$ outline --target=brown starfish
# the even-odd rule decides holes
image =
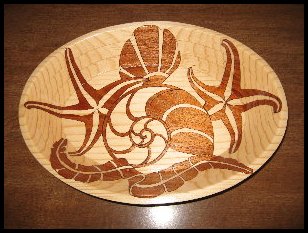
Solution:
[[[240,61],[238,51],[232,42],[224,38],[221,45],[226,49],[227,60],[222,80],[219,86],[212,86],[206,85],[196,78],[191,67],[188,70],[188,78],[191,85],[197,93],[205,102],[203,107],[211,117],[212,120],[222,120],[230,133],[231,139],[229,150],[230,154],[236,152],[238,149],[242,139],[242,113],[247,111],[250,109],[260,105],[268,105],[273,107],[275,113],[280,112],[282,103],[280,99],[276,96],[268,92],[255,89],[241,89],[241,82]]]
[[[65,57],[68,73],[78,98],[78,103],[73,105],[64,107],[35,101],[29,101],[24,104],[25,107],[29,109],[34,108],[39,109],[61,118],[76,120],[84,123],[86,130],[85,137],[81,146],[76,152],[70,152],[70,155],[78,156],[82,155],[92,148],[103,132],[103,125],[108,111],[112,110],[114,102],[129,88],[143,81],[138,80],[123,78],[108,85],[98,90],[94,89],[85,79],[77,65],[73,56],[71,49],[65,49]],[[107,93],[119,84],[122,84],[118,90],[108,99],[104,97]]]

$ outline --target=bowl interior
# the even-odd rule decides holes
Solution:
[[[239,113],[232,124],[236,124],[241,117],[241,129],[237,129],[242,136],[240,145],[234,153],[230,153],[230,144],[233,139],[223,118],[217,118],[209,117],[213,133],[213,155],[234,159],[247,166],[255,172],[266,162],[277,148],[282,139],[286,127],[287,117],[287,106],[284,91],[276,74],[262,58],[246,46],[227,36],[214,31],[190,25],[168,22],[145,22],[117,26],[96,31],[76,39],[59,48],[44,60],[35,70],[26,84],[20,103],[20,124],[24,138],[30,150],[37,160],[50,172],[66,183],[80,190],[95,196],[112,200],[131,203],[143,204],[172,202],[192,199],[213,194],[233,186],[250,175],[226,169],[209,169],[198,173],[197,177],[186,181],[184,185],[172,192],[167,192],[157,198],[138,198],[129,194],[127,180],[123,179],[111,181],[84,183],[61,177],[50,164],[51,149],[56,141],[62,138],[67,139],[67,151],[77,151],[83,143],[87,132],[85,122],[62,118],[37,108],[27,109],[24,104],[28,101],[36,101],[58,106],[74,106],[80,101],[70,77],[65,56],[67,47],[71,49],[76,64],[88,84],[96,90],[100,90],[110,84],[121,80],[121,68],[120,57],[124,45],[138,27],[144,25],[156,25],[161,29],[169,30],[176,40],[178,50],[181,57],[178,67],[163,81],[164,85],[171,85],[187,92],[202,104],[206,103],[194,89],[189,80],[189,69],[192,68],[194,76],[203,84],[214,87],[221,85],[228,61],[228,53],[222,42],[225,38],[232,42],[238,51],[241,78],[239,86],[243,89],[251,89],[264,91],[276,96],[281,100],[281,110],[275,114],[272,104],[263,104]],[[162,136],[154,140],[151,149],[151,158],[148,166],[136,166],[144,161],[148,154],[147,147],[136,148],[129,153],[117,154],[118,158],[125,158],[130,164],[134,164],[139,172],[146,173],[156,172],[168,168],[174,164],[189,160],[192,154],[181,150],[177,150],[173,147],[168,149],[158,161],[153,161],[160,156],[166,145],[167,132],[160,121],[152,121],[148,127],[159,131]],[[83,156],[68,156],[73,163],[87,166],[103,164],[113,159],[101,136],[90,149]],[[120,101],[114,109],[111,117],[114,128],[122,133],[131,129],[132,121],[127,117],[126,106],[129,96]],[[141,116],[146,110],[146,100],[161,91],[166,87],[150,86],[140,90],[132,100],[131,110]],[[131,137],[119,137],[106,128],[107,137],[112,148],[119,150],[125,150],[131,144]],[[249,102],[259,103],[260,99],[269,101],[272,97],[255,94],[246,98],[242,97],[235,101],[238,105],[242,106]],[[182,118],[189,117],[195,118],[192,112],[185,116],[183,111]],[[144,132],[145,144],[151,136],[146,134],[150,132]],[[111,98],[112,92],[104,96],[105,99]],[[233,52],[230,59],[236,59]],[[93,121],[97,126],[99,121]]]

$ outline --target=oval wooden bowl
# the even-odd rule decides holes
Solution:
[[[20,101],[19,116],[21,131],[27,145],[34,156],[48,171],[65,183],[79,190],[97,197],[120,202],[138,204],[158,204],[185,201],[207,196],[227,189],[242,181],[258,170],[270,157],[277,148],[283,137],[287,124],[288,110],[285,94],[277,75],[263,59],[253,51],[236,40],[215,31],[187,24],[155,21],[126,24],[101,29],[78,38],[60,47],[46,58],[34,71],[26,84]]]

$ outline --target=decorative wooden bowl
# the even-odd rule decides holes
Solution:
[[[227,189],[242,181],[258,170],[270,157],[277,148],[283,137],[287,123],[288,112],[285,94],[277,75],[262,58],[246,46],[227,36],[211,30],[191,25],[171,22],[156,22],[128,23],[95,31],[71,41],[50,54],[35,70],[27,82],[20,100],[19,117],[21,131],[27,145],[34,156],[50,173],[74,188],[97,197],[120,202],[138,204],[158,204],[185,201],[207,196]]]

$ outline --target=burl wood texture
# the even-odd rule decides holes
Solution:
[[[229,129],[229,133],[231,136],[231,142],[227,143],[223,141],[219,144],[221,146],[216,147],[216,152],[214,149],[214,154],[218,155],[220,154],[228,148],[230,153],[231,153],[235,154],[230,158],[234,158],[247,165],[251,167],[255,170],[259,168],[272,152],[272,151],[276,149],[276,148],[279,143],[279,137],[283,132],[282,128],[285,126],[286,112],[287,106],[284,98],[285,98],[283,93],[281,94],[279,82],[278,84],[270,84],[274,82],[269,82],[269,78],[270,80],[272,78],[265,74],[270,73],[272,73],[269,71],[271,70],[261,69],[265,67],[261,60],[254,63],[256,64],[249,64],[249,69],[245,74],[245,69],[243,68],[241,69],[243,78],[245,80],[248,80],[248,82],[244,82],[244,86],[242,81],[242,86],[235,82],[234,86],[236,91],[235,94],[231,93],[229,93],[230,98],[232,103],[237,103],[237,107],[239,105],[238,104],[236,99],[240,99],[235,97],[239,96],[242,98],[249,97],[247,96],[254,95],[258,95],[259,98],[254,100],[253,104],[249,103],[245,105],[240,106],[244,106],[236,111],[234,109],[230,111],[235,113],[234,117],[235,122],[231,123],[229,128],[225,122],[229,122],[226,120],[228,118],[230,122],[231,115],[225,114],[228,116],[221,116],[221,114],[219,114],[219,109],[217,109],[217,105],[220,109],[219,104],[221,103],[214,103],[215,101],[213,100],[218,100],[217,97],[213,98],[213,99],[212,103],[210,99],[206,99],[206,101],[210,103],[209,109],[205,108],[205,110],[209,113],[211,113],[209,115],[214,117],[216,119],[220,119],[224,122],[228,129],[235,128],[237,129],[233,132],[233,137],[232,134]],[[181,34],[181,30],[180,29],[178,34],[177,34],[177,30],[173,28],[175,35],[176,33],[176,38],[180,38],[179,40],[179,44],[183,43],[182,44],[182,48],[181,50],[184,50],[184,54],[182,52],[182,59],[181,64],[185,67],[190,65],[189,62],[199,64],[195,67],[190,68],[185,72],[186,74],[190,84],[194,90],[198,93],[198,90],[205,90],[211,92],[215,92],[218,96],[222,96],[217,92],[213,91],[213,83],[214,84],[219,84],[218,79],[219,81],[221,80],[221,76],[223,76],[223,78],[221,84],[223,86],[223,81],[226,76],[228,76],[229,64],[228,60],[232,61],[229,63],[235,67],[236,67],[238,55],[237,54],[237,47],[239,48],[241,61],[245,64],[245,62],[249,63],[249,59],[245,58],[245,54],[244,49],[241,49],[241,45],[239,45],[235,43],[235,47],[232,42],[225,41],[225,49],[224,51],[223,46],[220,50],[218,49],[213,49],[215,45],[215,39],[212,39],[212,43],[210,47],[208,49],[208,53],[213,52],[215,52],[213,57],[217,58],[218,54],[224,54],[223,51],[227,54],[222,56],[221,60],[225,59],[227,61],[225,67],[222,63],[220,67],[217,63],[217,61],[211,62],[211,57],[207,58],[208,63],[208,67],[217,67],[213,69],[207,69],[206,63],[202,66],[201,62],[198,61],[198,59],[201,60],[203,55],[201,53],[200,55],[200,50],[196,49],[191,51],[193,52],[189,52],[185,53],[191,46],[188,45],[184,46],[183,45],[185,45],[185,41],[181,43],[181,38],[185,38],[185,33]],[[39,126],[37,126],[33,128],[26,133],[26,138],[31,138],[31,142],[35,141],[39,141],[43,138],[46,137],[43,141],[47,142],[46,143],[45,145],[41,145],[42,147],[43,148],[39,148],[36,146],[30,145],[30,150],[35,151],[33,152],[37,155],[41,154],[43,157],[39,158],[38,158],[43,165],[48,167],[48,165],[44,163],[44,159],[44,155],[48,149],[48,147],[50,151],[50,145],[54,142],[59,139],[58,136],[61,135],[78,135],[75,138],[76,141],[73,140],[73,144],[70,149],[75,148],[80,149],[76,151],[77,155],[80,154],[78,155],[85,153],[88,149],[86,148],[90,146],[87,140],[83,138],[79,135],[83,133],[82,128],[83,127],[78,127],[77,129],[73,126],[71,122],[68,122],[64,123],[64,130],[60,123],[59,127],[54,127],[54,125],[57,125],[57,121],[56,118],[47,118],[45,117],[49,114],[41,114],[37,112],[36,116],[30,118],[27,120],[33,121],[38,123],[35,124],[42,124]],[[197,177],[194,182],[188,185],[183,185],[183,188],[179,187],[182,186],[183,180],[185,181],[185,176],[181,176],[181,179],[172,186],[165,186],[165,190],[166,189],[171,192],[167,194],[167,199],[173,196],[178,200],[184,200],[179,194],[183,195],[183,193],[190,192],[191,197],[187,198],[190,199],[196,197],[201,197],[199,192],[199,194],[194,193],[194,189],[195,191],[197,186],[200,190],[205,189],[207,189],[203,187],[204,183],[204,178],[208,177],[207,181],[205,178],[207,185],[212,184],[213,189],[210,191],[206,191],[209,193],[215,193],[218,189],[218,191],[223,190],[226,185],[221,185],[222,187],[217,188],[219,181],[228,180],[233,180],[228,184],[234,184],[238,182],[238,180],[243,179],[243,176],[238,177],[234,174],[238,174],[235,172],[228,171],[226,172],[214,172],[204,173],[208,175],[202,175],[204,176],[200,179],[200,176]],[[91,68],[91,63],[93,63],[93,61],[91,61],[87,63],[90,59],[86,58],[81,58],[83,57],[78,54],[78,46],[76,46],[77,50],[77,54],[76,57],[78,57],[77,62],[82,74],[87,77],[94,77],[93,80],[90,80],[89,83],[97,88],[100,85],[105,85],[100,83],[100,79],[99,75],[107,75],[113,82],[115,75],[111,72],[113,72],[115,66],[113,60],[113,58],[114,58],[112,53],[108,54],[107,52],[109,51],[102,50],[100,55],[104,55],[108,58],[109,54],[110,58],[105,60],[104,64],[100,64],[103,66],[101,67],[105,67],[105,70],[100,70],[96,67],[92,66]],[[62,98],[59,94],[57,101],[56,102],[53,96],[56,94],[52,92],[56,89],[53,87],[54,83],[50,82],[50,83],[47,88],[45,86],[45,93],[43,90],[44,94],[40,92],[41,88],[37,88],[39,89],[38,93],[37,90],[35,93],[28,101],[37,100],[50,104],[54,104],[64,103]],[[167,61],[169,59],[161,59],[161,60],[158,65],[160,67],[158,68],[147,66],[147,64],[152,64],[153,62],[149,56],[149,59],[145,59],[143,69],[146,73],[151,72],[156,72],[157,70],[158,69],[163,71],[162,73],[166,74],[166,76],[168,76],[173,72],[175,71],[178,65],[174,66],[174,70],[171,63]],[[185,142],[188,146],[190,144],[187,140],[189,132],[186,132],[186,136],[185,133],[179,133],[175,135],[179,137],[174,137],[175,139],[175,145],[183,145],[179,147],[173,147],[173,149],[177,150],[181,152],[193,152],[191,151],[187,151],[187,149],[185,149]],[[112,190],[111,194],[109,191],[110,198],[108,198],[108,191],[107,193],[103,193],[103,197],[105,195],[106,198],[115,200],[119,200],[121,199],[114,198],[114,193],[124,193],[123,189],[124,185],[123,183],[118,183],[120,184],[115,185],[111,183],[111,185],[104,187],[101,186],[103,190]],[[120,61],[120,66],[122,63],[122,69],[120,73],[121,78],[126,82],[127,77],[124,76],[128,76],[126,75],[133,76],[130,74],[134,74],[134,71],[137,74],[141,72],[139,71],[134,68],[134,70],[129,70],[129,66],[127,66],[127,61],[131,60],[134,61],[134,59],[127,59],[123,58],[121,63],[121,58]],[[149,86],[153,88],[153,85],[156,85],[156,88],[162,88],[162,87],[166,88],[166,86],[162,86],[162,83],[166,77],[161,77],[161,73],[160,73],[153,77],[149,77],[149,81],[147,84],[147,90]],[[86,188],[88,190],[85,192],[88,192],[94,195],[101,196],[101,194],[99,190],[97,193],[97,186],[93,186],[85,185],[87,186],[79,185],[75,185],[76,182],[70,185],[77,187],[80,187],[81,190]],[[254,72],[261,74],[261,77],[265,77],[266,89],[267,92],[261,92],[257,90],[265,90],[263,89],[265,88],[262,89],[262,82],[258,83],[254,81],[256,77],[252,77],[251,73],[255,73]],[[133,30],[137,28],[138,24],[137,26],[133,27],[129,30],[124,30],[120,37],[113,36],[112,34],[103,38],[107,41],[113,41],[113,40],[117,41],[118,38],[125,38],[125,34],[129,34],[128,32],[130,31],[130,35]],[[70,50],[69,52],[66,53],[66,58],[69,57],[71,58],[66,60],[68,61],[66,64],[72,66],[78,77],[78,69],[76,69],[76,63],[74,66],[74,59],[72,54]],[[242,128],[240,127],[242,124],[242,119],[238,117],[241,116],[241,111],[242,112],[245,112],[249,110],[249,112],[252,112],[248,116],[243,118],[243,119],[245,123],[245,129],[243,133],[243,140],[241,137],[241,132]],[[69,79],[67,78],[64,86],[62,82],[61,88],[62,87],[64,87],[64,89],[59,92],[62,92],[64,96],[65,95],[69,97],[72,93],[72,89],[65,90],[64,91],[65,87],[70,85],[67,84],[69,83]],[[248,128],[252,128],[256,131],[261,135],[264,135],[264,137],[258,137],[259,139],[257,143],[256,144],[256,140],[253,137],[253,135],[256,135],[256,133],[247,132],[250,130],[247,130],[247,124],[251,126]],[[150,162],[150,161],[147,157],[145,160],[141,159],[137,159],[137,161],[132,161],[140,165],[134,166],[137,167],[145,167],[144,165]],[[36,127],[37,128],[41,130],[40,133],[41,136],[36,139],[32,140],[31,135],[33,135],[33,129],[34,131]],[[170,116],[174,116],[176,118],[177,114],[186,114],[188,117],[190,114],[195,115],[197,114],[195,114],[190,113],[186,108],[186,112],[182,112],[180,111],[173,114],[173,112],[169,112]],[[206,77],[202,76],[204,70],[208,70],[210,75],[208,76],[214,77],[215,80],[206,80]],[[265,153],[263,153],[264,157],[262,159],[258,158],[256,160],[253,156],[249,156],[249,155],[254,154],[260,154],[266,147]],[[70,100],[68,101],[64,98],[65,99],[65,103],[73,106],[74,102],[76,105],[76,100],[78,99],[73,97],[68,99]],[[152,184],[156,182],[158,182],[159,181],[155,179],[155,176],[151,176],[146,183],[146,185]],[[38,108],[38,105],[47,107],[41,103],[40,104],[33,102],[27,102],[29,103],[28,107],[30,108],[34,107]],[[170,210],[175,207],[163,207],[168,209],[161,209],[160,213],[161,212],[166,212],[166,213],[170,212],[169,215],[170,215],[169,218],[172,214],[172,210],[171,213]],[[156,207],[149,207],[148,206],[150,215],[155,213],[155,208],[158,208]],[[191,178],[197,175],[190,173],[186,175],[186,177],[190,177],[186,180],[191,180]],[[50,73],[43,74],[43,71],[42,74],[38,74],[48,79],[50,75]],[[178,59],[176,56],[177,53],[173,53],[175,54],[174,59],[175,62],[172,64],[176,64],[180,57],[178,55]],[[110,105],[111,107],[112,103],[108,100],[104,106],[108,109],[110,109],[107,107]],[[170,159],[169,162],[161,163],[160,166],[163,167],[167,165],[170,165]],[[137,203],[136,200],[127,198],[126,202],[127,201],[130,202]],[[92,134],[94,133],[89,132],[88,135],[91,139],[91,140],[94,138],[91,138],[93,136],[95,139],[95,135]],[[119,46],[118,46],[114,44],[112,45],[114,46],[112,51],[117,51],[117,50]],[[45,132],[49,130],[53,131],[53,135],[48,134],[48,136]],[[150,44],[156,45],[155,44],[155,37],[151,37],[149,38],[154,40]],[[218,127],[222,126],[215,126],[219,128],[218,132],[224,134],[223,130]],[[242,147],[238,144],[243,143],[249,145],[245,147]],[[155,111],[149,112],[153,115],[149,114],[152,116],[156,114],[157,110],[153,110]],[[142,54],[142,48],[141,50],[141,54],[138,55],[138,57],[143,56],[141,57],[146,57],[146,55]],[[266,108],[262,108],[265,106],[255,107],[258,105],[266,105],[270,106]],[[82,47],[82,49],[87,49],[87,46],[85,42]],[[165,225],[167,224],[167,226],[172,226],[166,223],[168,222],[162,223],[161,221],[161,226]],[[266,96],[270,99],[265,99],[260,97],[261,95]],[[63,153],[63,147],[62,150],[60,145],[59,150],[60,154]],[[201,150],[199,149],[195,149],[197,150],[191,154],[198,154],[198,152],[196,152]],[[178,191],[172,195],[168,195],[174,190]],[[189,157],[189,162],[194,161],[193,157]],[[280,120],[275,119],[274,115],[272,114],[276,114]],[[209,81],[212,85],[208,86],[204,84],[205,82],[205,80],[207,85]],[[38,85],[46,85],[42,77],[42,82],[43,83]],[[256,109],[263,109],[256,111],[250,110],[251,108]],[[168,124],[169,128],[174,126],[174,123],[170,124],[172,125]],[[157,220],[157,224],[155,225],[159,226],[159,220],[156,215]],[[164,28],[165,24],[159,24],[160,27]],[[222,162],[221,161],[221,159],[217,160],[214,156],[213,160]],[[95,59],[95,55],[97,54],[92,54],[91,58]],[[276,134],[275,133],[279,135],[278,137],[274,138],[272,137]],[[114,163],[118,166],[119,161],[114,161]],[[6,9],[12,9],[15,7],[11,6],[10,6]],[[233,73],[238,73],[238,69],[234,68],[235,72]],[[84,164],[87,165],[87,160],[83,160]],[[198,96],[202,98],[203,96],[201,92]],[[194,41],[195,36],[190,36],[190,41],[192,37]],[[168,93],[166,98],[168,100],[170,93]],[[252,142],[254,144],[253,149],[249,144],[251,145]],[[179,157],[177,157],[181,162],[181,153]],[[83,178],[78,178],[79,182],[83,180]],[[170,31],[172,31],[172,26],[169,25]],[[194,57],[190,59],[191,54],[195,55]],[[97,147],[98,151],[99,150],[103,149],[101,147]],[[138,75],[133,75],[135,76],[134,78],[138,79]],[[104,159],[100,160],[97,160],[97,162],[102,162]],[[168,37],[163,37],[165,34],[160,37],[164,39]],[[135,193],[134,198],[136,198],[136,196],[140,195]],[[95,42],[91,44],[94,45],[98,43],[99,42]],[[264,127],[258,128],[258,124],[262,126]],[[248,137],[246,136],[250,133],[252,136]],[[244,157],[240,155],[243,155],[243,152],[246,152]],[[150,196],[153,196],[153,192],[150,192]],[[271,141],[271,139],[274,139],[270,144],[269,145],[269,141]],[[126,43],[127,47],[128,49],[130,45]],[[64,49],[62,56],[64,60]],[[122,163],[121,166],[128,165],[123,163]],[[190,133],[190,138],[193,136],[191,132]],[[79,147],[83,142],[84,146]],[[155,26],[151,28],[155,31]],[[169,35],[169,39],[170,37],[172,40],[172,35]],[[183,167],[183,164],[179,163],[181,167]],[[59,145],[63,144],[62,142],[58,142],[61,143],[56,145]],[[226,147],[226,144],[231,145],[228,147]],[[95,150],[94,154],[100,152],[96,151]],[[251,74],[250,75],[248,79],[247,78],[248,74]],[[40,121],[39,121],[35,118],[40,118]],[[119,125],[119,121],[118,123],[115,123],[115,125]],[[171,190],[168,190],[168,187],[171,187]],[[79,98],[78,94],[77,96],[80,101],[81,97]],[[242,116],[245,114],[246,116],[246,114],[247,113],[242,113]],[[53,126],[49,128],[51,129],[48,129],[51,124]],[[61,73],[60,76],[64,75],[65,74]],[[235,123],[237,127],[233,127]],[[160,159],[160,155],[158,152],[158,156]],[[186,147],[191,149],[191,146]],[[198,179],[201,184],[201,186],[198,182]],[[160,202],[164,202],[161,200],[157,201]],[[228,102],[227,105],[229,104],[233,105],[232,104]],[[161,147],[159,145],[156,149]],[[85,159],[87,159],[91,161],[91,159],[87,158]],[[154,188],[155,192],[158,190]],[[143,195],[143,192],[141,192],[141,196]],[[175,92],[177,91],[173,89],[174,93]],[[49,105],[48,107],[52,107],[53,106]],[[76,161],[80,162],[77,158]],[[146,203],[152,203],[150,202],[143,202]],[[108,61],[111,61],[108,65]],[[232,78],[235,80],[238,78]],[[22,121],[23,124],[26,121]],[[86,133],[86,137],[87,139],[87,131]],[[36,132],[34,135],[38,135]],[[177,135],[181,135],[183,137],[181,137]],[[221,151],[218,151],[220,147]],[[215,105],[216,108],[212,107]],[[189,163],[192,164],[188,166],[190,166],[194,163]],[[165,218],[168,219],[167,215]],[[211,50],[211,46],[212,47],[213,50]],[[97,58],[98,60],[102,58]],[[270,60],[268,62],[271,64]],[[256,69],[254,70],[249,70],[251,69]],[[34,97],[34,99],[30,99],[33,97]],[[108,105],[109,101],[110,103],[111,104]],[[277,114],[272,112],[277,112]],[[152,151],[153,149],[152,149],[148,151]],[[271,151],[269,152],[267,154],[267,151]],[[152,216],[155,220],[155,215],[154,217]],[[173,224],[175,220],[173,219]],[[137,33],[136,34],[135,32],[135,38]],[[158,50],[160,50],[160,45],[159,48]],[[218,53],[216,54],[215,54],[216,51]],[[239,78],[239,82],[241,83],[240,80]],[[281,105],[281,101],[282,103],[282,108]],[[34,111],[38,111],[36,110],[31,110]],[[202,145],[202,142],[199,143]],[[174,159],[171,161],[174,162]],[[190,32],[188,29],[188,33]],[[154,52],[155,48],[153,48]],[[192,66],[195,64],[191,64]],[[181,66],[179,66],[180,70]],[[170,145],[172,146],[172,142]],[[177,170],[175,168],[175,170],[173,172]],[[283,169],[281,169],[281,173]],[[234,179],[230,179],[230,177],[232,178]],[[186,205],[190,205],[192,204],[188,204]],[[133,208],[135,207],[131,207],[129,208]],[[64,61],[63,64],[65,64],[65,63]],[[102,72],[99,74],[97,73]],[[149,122],[145,123],[148,124]],[[218,177],[221,176],[222,174],[222,177]],[[241,187],[240,185],[238,188]],[[51,65],[54,66],[54,64]],[[166,65],[166,67],[163,66]],[[244,64],[243,67],[245,67]],[[144,74],[141,75],[144,76]],[[170,88],[169,85],[168,88]],[[223,94],[226,95],[226,93]],[[50,109],[47,110],[50,111]],[[215,113],[218,112],[218,114]],[[26,123],[29,124],[29,122]],[[266,127],[263,126],[266,125]],[[120,145],[123,146],[123,144]],[[225,153],[224,156],[226,156]],[[153,161],[156,162],[156,160]],[[105,226],[108,227],[108,225]],[[149,45],[144,45],[147,46]],[[231,59],[228,58],[230,57]],[[156,81],[159,80],[161,81]],[[87,85],[82,85],[85,86]],[[129,87],[131,86],[126,86]],[[278,97],[275,96],[277,95]],[[49,102],[52,101],[54,102]],[[154,102],[156,101],[151,101]],[[23,112],[22,115],[24,114]],[[148,114],[147,117],[149,116]],[[62,131],[60,130],[63,129]],[[261,134],[260,132],[261,129]],[[184,145],[183,143],[184,140]],[[155,146],[154,148],[155,151]],[[205,158],[208,159],[210,158]],[[93,178],[88,178],[91,179]],[[118,186],[118,191],[117,189]],[[156,202],[151,202],[154,203]],[[148,227],[150,226],[149,224]],[[265,144],[265,148],[264,147]]]

